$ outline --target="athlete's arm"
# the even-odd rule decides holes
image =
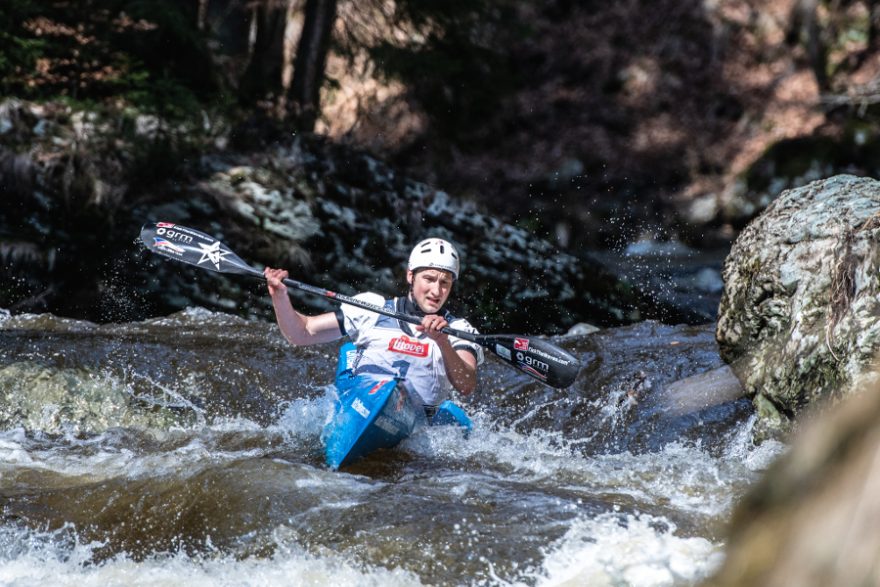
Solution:
[[[340,330],[339,322],[335,314],[331,312],[313,316],[307,316],[300,313],[293,308],[285,286],[282,280],[288,277],[288,271],[279,269],[267,268],[264,271],[277,322],[284,337],[293,345],[307,345],[328,342],[341,338],[343,334]]]
[[[424,332],[427,336],[435,341],[440,349],[443,357],[447,376],[450,382],[456,390],[465,395],[472,393],[476,387],[477,379],[476,380],[477,360],[473,354],[465,350],[456,351],[452,345],[447,334],[440,332],[442,328],[448,326],[448,322],[440,315],[427,315],[416,329]]]
[[[475,356],[470,352],[463,350],[456,351],[449,343],[447,338],[447,345],[453,354],[448,353],[442,344],[440,346],[445,362],[447,375],[454,388],[464,395],[470,394],[475,390],[477,381],[476,373],[477,369],[477,361]]]

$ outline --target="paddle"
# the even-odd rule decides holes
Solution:
[[[572,384],[578,373],[580,366],[576,356],[545,340],[521,335],[479,335],[446,327],[442,331],[450,335],[479,344],[497,355],[501,360],[551,387],[563,388]],[[140,234],[141,241],[151,252],[205,269],[221,273],[245,275],[265,279],[263,273],[249,265],[224,244],[210,236],[194,229],[168,222],[144,224]],[[418,317],[391,310],[348,296],[290,279],[284,279],[286,286],[417,325],[422,323]]]

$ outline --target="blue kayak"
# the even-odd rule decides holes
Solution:
[[[337,469],[381,448],[392,448],[411,435],[416,428],[423,425],[458,425],[470,431],[472,423],[462,408],[448,400],[442,403],[430,420],[426,417],[424,408],[417,398],[413,397],[397,379],[391,378],[385,380],[354,375],[348,366],[356,351],[353,343],[346,343],[340,350],[340,357],[335,382],[339,396],[333,417],[324,429],[326,463],[333,469]]]

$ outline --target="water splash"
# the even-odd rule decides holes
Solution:
[[[240,560],[229,556],[205,554],[194,557],[181,552],[137,560],[123,554],[97,564],[93,563],[95,551],[103,545],[99,542],[81,542],[73,528],[67,527],[51,532],[40,532],[7,525],[0,527],[0,584],[11,587],[40,587],[45,585],[79,587],[164,587],[176,587],[180,585],[212,587],[226,586],[255,587],[289,586],[293,577],[298,585],[357,585],[381,587],[409,587],[423,585],[418,577],[404,570],[365,566],[343,556],[326,553],[319,556],[307,552],[293,541],[289,531],[279,528],[274,534],[277,548],[271,557]]]
[[[605,514],[592,519],[577,519],[562,539],[547,548],[547,556],[541,567],[526,573],[530,583],[512,583],[518,586],[533,583],[538,587],[557,585],[630,585],[642,587],[672,587],[676,585],[691,585],[707,577],[719,566],[722,559],[721,546],[702,538],[677,536],[677,528],[666,520],[647,515],[633,516]]]

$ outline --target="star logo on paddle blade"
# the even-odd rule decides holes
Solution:
[[[206,245],[203,243],[197,243],[202,253],[202,255],[197,264],[201,264],[209,260],[219,272],[220,267],[220,263],[229,253],[229,251],[220,250],[221,241],[215,241],[210,245]]]

